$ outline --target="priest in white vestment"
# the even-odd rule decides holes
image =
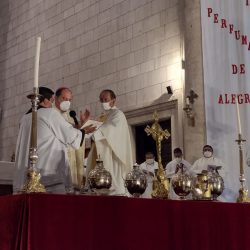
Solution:
[[[103,161],[104,167],[112,174],[112,186],[111,188],[112,194],[125,194],[126,190],[125,191],[124,181],[126,174],[132,170],[133,164],[131,145],[129,130],[126,118],[123,112],[115,106],[116,97],[115,93],[111,90],[103,90],[100,94],[100,101],[102,105],[105,112],[105,119],[103,124],[95,132],[92,137],[96,146],[92,146],[92,148],[88,158],[87,169],[87,176],[91,169],[95,164],[95,160],[98,154]]]
[[[85,142],[83,142],[82,146],[78,149],[73,148],[71,145],[67,145],[67,151],[69,162],[70,169],[71,173],[72,182],[74,189],[79,190],[82,183],[83,178],[84,166],[84,158]],[[74,127],[79,128],[80,126],[79,122],[76,117],[76,116],[71,117],[70,114],[69,110],[71,105],[72,97],[73,99],[72,92],[69,88],[65,87],[60,87],[62,88],[57,89],[55,95],[55,108],[61,113],[65,120],[74,126]]]
[[[38,159],[34,169],[41,173],[41,182],[45,187],[47,192],[60,193],[64,193],[70,191],[72,187],[69,165],[66,149],[66,145],[70,145],[75,148],[79,148],[79,147],[83,141],[85,133],[93,132],[94,128],[85,128],[85,130],[80,130],[76,129],[64,119],[58,111],[50,107],[52,106],[52,98],[51,98],[49,107],[44,105],[44,100],[41,101],[40,108],[37,112],[37,149]],[[16,147],[16,164],[15,162],[16,171],[13,183],[13,189],[14,193],[21,192],[26,180],[27,169],[29,165],[29,151],[32,113],[28,113],[22,117]]]
[[[145,163],[144,161],[141,165],[140,163],[140,168],[144,173],[146,175],[147,181],[147,187],[145,191],[141,196],[143,198],[152,198],[151,194],[152,194],[153,189],[152,189],[154,177],[155,175],[155,170],[158,169],[158,162],[155,161],[155,157],[153,153],[151,152],[147,152],[145,155]]]

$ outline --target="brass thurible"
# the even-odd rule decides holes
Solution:
[[[39,173],[35,170],[35,166],[37,162],[38,158],[37,151],[37,108],[39,103],[39,99],[38,88],[34,87],[33,89],[33,93],[27,96],[30,100],[31,98],[32,108],[32,114],[31,135],[30,143],[29,158],[29,164],[27,172],[27,177],[26,182],[22,190],[22,192],[27,193],[39,193],[46,192],[44,185],[40,183],[40,173]]]
[[[247,141],[243,139],[241,134],[238,134],[238,140],[235,141],[238,143],[239,151],[239,157],[240,171],[240,175],[239,179],[240,183],[239,195],[237,199],[237,202],[245,203],[249,203],[250,202],[250,198],[248,196],[248,190],[245,183],[246,180],[244,176],[244,172],[243,157],[243,142]]]
[[[155,111],[153,115],[153,117],[155,121],[150,128],[150,126],[146,126],[145,131],[149,137],[150,134],[155,141],[156,143],[157,154],[158,160],[158,170],[156,173],[156,178],[153,183],[153,191],[151,195],[153,198],[157,198],[168,199],[169,189],[169,182],[167,179],[164,169],[162,165],[161,150],[161,144],[162,140],[170,138],[170,134],[167,130],[163,130],[158,122],[159,120],[157,112]]]

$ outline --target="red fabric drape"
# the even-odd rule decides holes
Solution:
[[[26,216],[28,211],[27,206],[26,197],[17,195],[18,196],[4,196],[0,198],[0,249],[3,250],[18,250],[27,249],[26,247],[27,231],[26,233],[27,227],[27,218]]]
[[[240,250],[249,249],[248,242],[248,236],[250,232],[250,204],[245,204],[195,201],[172,201],[119,197],[58,195],[42,194],[31,194],[29,195],[21,195],[0,197],[0,249],[42,250],[70,249],[75,250],[99,250],[103,249],[116,250],[144,249],[148,250],[163,249],[200,249],[204,250],[217,249],[234,249]]]

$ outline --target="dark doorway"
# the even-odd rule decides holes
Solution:
[[[134,126],[135,130],[136,148],[136,161],[139,165],[140,164],[145,161],[145,153],[149,151],[154,153],[155,157],[156,157],[156,161],[158,161],[157,157],[156,148],[156,144],[152,137],[151,136],[147,136],[146,132],[144,130],[148,124],[150,127],[153,123],[152,121],[151,123],[147,123]],[[162,140],[162,164],[164,168],[168,162],[172,160],[171,136],[166,140]],[[171,135],[171,121],[170,119],[167,120],[163,120],[159,122],[163,130],[167,129]]]

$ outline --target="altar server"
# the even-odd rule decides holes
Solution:
[[[170,162],[167,164],[165,169],[167,178],[170,180],[170,184],[173,176],[178,172],[181,167],[182,166],[183,166],[183,170],[190,174],[191,174],[190,170],[191,168],[191,164],[185,160],[184,161],[182,149],[178,148],[175,148],[173,152],[174,154],[174,159]],[[179,199],[179,198],[175,193],[172,187],[172,183],[170,186],[169,198],[174,199]]]
[[[174,174],[178,172],[181,163],[182,164],[184,165],[184,170],[185,170],[189,171],[191,167],[191,164],[185,160],[183,158],[183,154],[181,149],[179,148],[175,148],[173,154],[174,152],[174,159],[166,165],[166,169],[165,167],[167,178],[172,178]]]
[[[191,168],[192,172],[197,174],[202,172],[202,170],[209,170],[209,166],[221,166],[221,167],[218,171],[221,177],[223,178],[224,182],[224,190],[221,196],[219,196],[218,200],[223,201],[229,201],[231,200],[233,195],[233,191],[229,187],[228,182],[229,184],[228,174],[225,166],[221,159],[218,158],[214,156],[214,152],[212,146],[206,144],[203,148],[203,157],[202,157],[195,161]]]
[[[144,173],[146,175],[147,181],[147,187],[145,191],[142,195],[141,197],[144,198],[151,198],[152,191],[153,191],[152,187],[154,176],[155,170],[158,169],[158,162],[155,161],[155,157],[153,153],[151,152],[147,152],[145,155],[145,163],[144,161],[141,165],[140,163],[140,168]]]
[[[201,173],[203,169],[204,170],[209,170],[208,167],[209,165],[214,166],[221,166],[221,168],[219,171],[220,174],[224,179],[225,175],[225,168],[224,164],[221,159],[216,158],[213,154],[213,150],[212,146],[208,145],[205,145],[203,148],[203,157],[202,157],[195,161],[191,168],[191,171],[195,173]]]

